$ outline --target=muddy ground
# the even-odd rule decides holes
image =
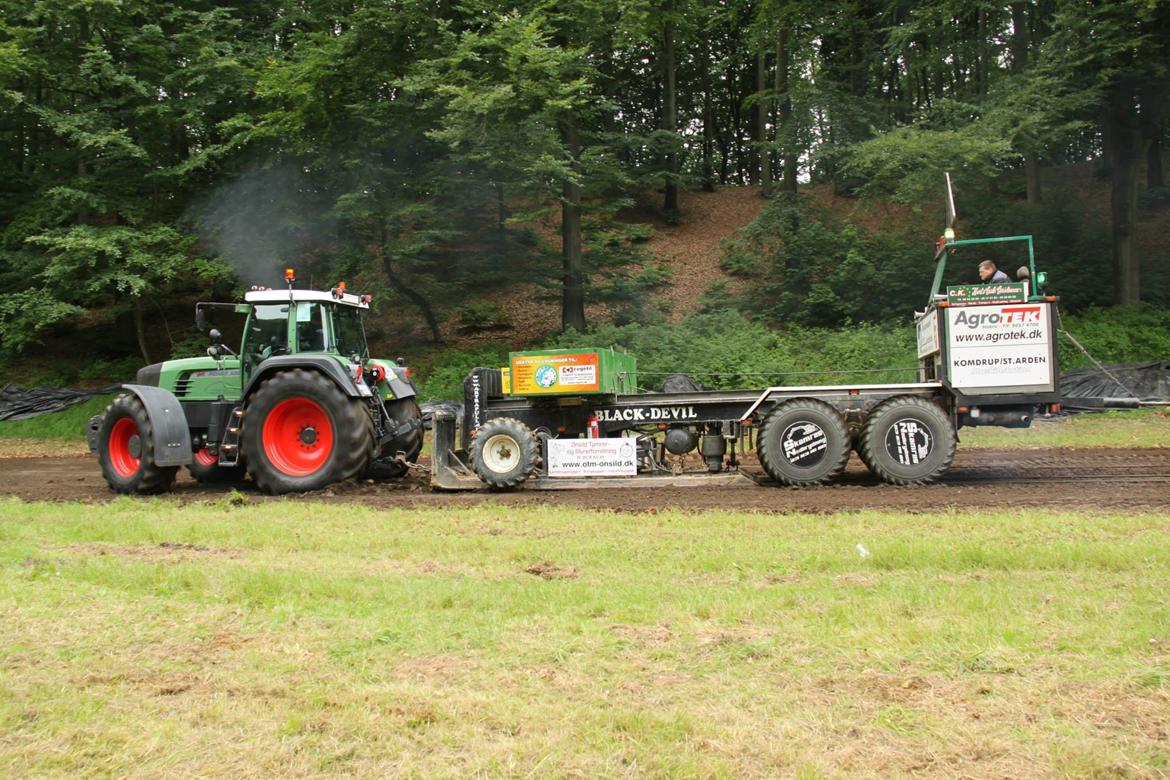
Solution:
[[[898,487],[880,483],[855,458],[837,484],[815,488],[790,488],[767,485],[633,488],[604,488],[585,490],[447,493],[431,492],[425,474],[414,474],[399,483],[349,482],[305,497],[327,502],[358,502],[372,507],[465,506],[490,501],[500,505],[532,506],[543,505],[631,511],[655,511],[670,507],[694,510],[722,509],[769,512],[830,512],[863,509],[891,509],[909,511],[935,511],[946,508],[1000,508],[1045,507],[1057,509],[1170,510],[1170,450],[1166,449],[1140,449],[960,450],[952,468],[939,483],[921,487]],[[101,502],[113,498],[102,478],[95,458],[87,457],[13,458],[0,460],[0,495],[32,500]],[[180,501],[211,501],[228,493],[230,487],[198,485],[183,471],[172,495]],[[247,480],[236,487],[250,501],[281,500],[263,496]]]

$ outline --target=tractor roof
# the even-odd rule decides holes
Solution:
[[[329,302],[342,304],[362,309],[369,309],[369,304],[361,296],[345,292],[336,295],[330,291],[303,290],[299,289],[287,290],[271,289],[250,291],[245,293],[245,301],[249,303],[279,303],[292,301],[297,302]]]

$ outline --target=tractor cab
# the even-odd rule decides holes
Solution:
[[[363,313],[369,309],[369,296],[352,295],[340,286],[330,291],[298,290],[260,290],[247,293],[248,316],[239,353],[242,379],[245,384],[260,365],[272,357],[312,353],[330,355],[359,364],[368,360],[369,351],[362,322]]]
[[[344,362],[363,363],[369,359],[369,350],[361,318],[369,308],[370,296],[350,294],[341,283],[330,291],[289,289],[285,290],[262,289],[247,292],[243,304],[199,303],[196,308],[196,326],[201,330],[208,330],[211,346],[208,352],[221,370],[237,370],[243,388],[261,365],[272,357],[307,354],[330,355]],[[217,310],[231,312],[230,321],[221,324],[222,316],[208,329],[208,314]],[[239,333],[238,352],[228,346],[221,328]],[[238,324],[240,315],[244,317],[242,329]]]

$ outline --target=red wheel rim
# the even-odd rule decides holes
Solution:
[[[116,421],[110,431],[107,444],[108,457],[115,472],[120,476],[126,478],[132,477],[138,472],[140,465],[140,458],[132,453],[131,446],[137,439],[140,448],[139,429],[135,421],[127,416]]]
[[[309,476],[323,467],[332,452],[333,444],[333,431],[330,419],[320,405],[310,399],[299,397],[280,401],[267,416],[262,427],[262,445],[269,462],[277,469],[288,476],[299,477]]]
[[[194,460],[198,465],[206,467],[214,466],[218,465],[218,457],[214,455],[206,448],[202,448],[194,454]]]

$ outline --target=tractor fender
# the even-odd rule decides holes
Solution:
[[[397,400],[416,396],[417,392],[412,382],[408,379],[402,379],[396,370],[392,368],[387,370],[386,382],[394,396],[393,400]]]
[[[170,391],[156,386],[136,384],[123,384],[122,388],[135,394],[143,404],[152,424],[153,451],[155,465],[165,467],[189,464],[193,459],[190,431],[182,405]]]
[[[242,397],[246,399],[258,388],[261,382],[279,372],[300,368],[315,370],[333,381],[343,393],[350,397],[368,397],[373,394],[365,382],[356,382],[337,359],[323,355],[295,354],[270,357],[259,364],[244,389]]]

